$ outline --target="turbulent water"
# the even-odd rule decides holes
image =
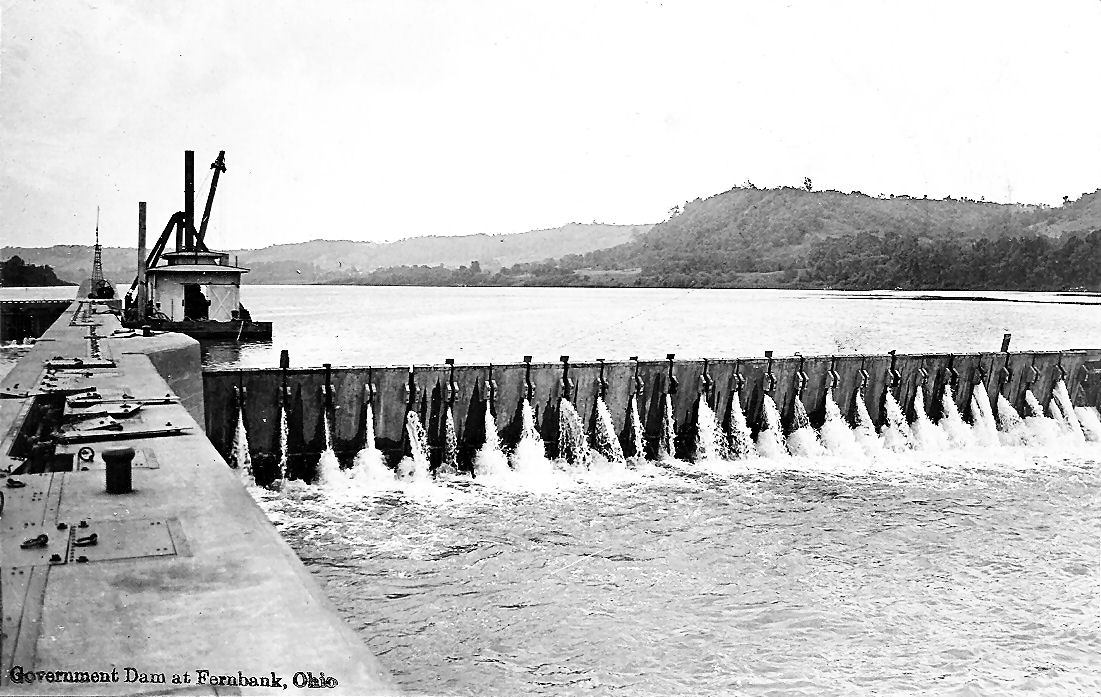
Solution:
[[[1095,694],[1100,690],[1097,539],[1101,528],[1101,445],[1060,443],[1057,447],[977,447],[929,453],[918,450],[869,457],[755,458],[749,461],[652,464],[648,470],[599,471],[559,464],[545,479],[510,470],[503,478],[412,480],[377,488],[253,490],[253,494],[322,581],[342,612],[410,694],[657,694]]]
[[[928,417],[919,388],[912,423],[888,394],[883,432],[875,433],[859,398],[851,428],[829,390],[824,424],[816,430],[798,403],[787,435],[771,397],[763,401],[765,424],[752,446],[761,456],[746,460],[721,445],[732,441],[702,396],[694,463],[663,456],[658,461],[611,469],[589,446],[582,421],[567,399],[558,404],[561,459],[549,461],[530,402],[523,405],[521,435],[508,462],[491,413],[486,413],[487,442],[475,457],[477,477],[430,475],[424,429],[413,411],[406,418],[412,455],[397,468],[401,476],[363,478],[364,452],[350,471],[325,479],[323,486],[251,491],[405,690],[415,694],[985,694],[989,693],[1092,694],[1100,690],[1096,543],[1101,527],[1101,419],[1095,408],[1074,408],[1074,431],[1056,397],[1052,415],[1019,415],[1003,396],[995,418],[981,391],[972,399],[972,425],[945,403],[939,422]]]

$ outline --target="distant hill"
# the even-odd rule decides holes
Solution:
[[[479,268],[450,269],[440,266],[396,266],[338,280],[343,283],[410,285],[524,285],[569,286],[884,288],[1007,289],[1034,290],[1101,289],[1101,191],[1056,208],[1040,205],[1001,204],[955,199],[935,200],[905,196],[873,197],[857,192],[816,191],[788,188],[766,190],[738,188],[673,209],[670,218],[619,246],[537,262],[520,263],[492,272]]]
[[[897,196],[879,199],[858,192],[812,191],[790,188],[766,189],[737,188],[708,198],[687,203],[681,211],[632,242],[588,256],[601,268],[650,267],[673,271],[731,268],[746,272],[767,272],[802,266],[807,252],[817,240],[866,233],[880,236],[893,233],[926,241],[945,239],[959,240],[1027,235],[1055,236],[1067,232],[1086,232],[1101,228],[1101,193],[1095,192],[1061,208],[952,199],[939,200]]]
[[[300,243],[277,245],[255,250],[229,250],[230,256],[237,256],[241,264],[253,270],[245,276],[246,283],[307,283],[324,281],[336,276],[365,272],[384,267],[406,265],[441,265],[455,267],[477,261],[486,269],[559,257],[565,253],[581,254],[621,244],[648,229],[650,225],[616,225],[572,223],[561,227],[506,235],[427,236],[383,243],[319,240]],[[30,263],[50,265],[67,278],[87,278],[91,273],[92,247],[82,245],[60,245],[47,248],[8,247],[0,248],[0,257],[18,255]],[[119,284],[128,284],[136,272],[136,248],[104,248],[102,254],[105,275]]]

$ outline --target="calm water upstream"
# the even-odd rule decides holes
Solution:
[[[548,477],[511,471],[497,478],[371,484],[339,478],[327,486],[289,486],[279,493],[253,488],[253,495],[402,687],[411,694],[812,695],[1101,695],[1101,444],[1056,436],[1025,446],[994,445],[843,456],[757,458],[739,461],[637,463],[632,468],[583,470],[561,465]],[[1012,331],[1015,350],[1097,346],[1101,339],[1101,305],[1061,304],[1099,299],[1039,294],[973,293],[1001,301],[917,300],[912,295],[750,291],[248,287],[245,299],[255,317],[276,322],[273,344],[207,350],[208,364],[274,366],[281,347],[290,349],[294,365],[479,361],[510,362],[530,353],[538,360],[649,357],[675,352],[682,357],[841,352],[997,350],[1003,331]]]
[[[1022,293],[937,293],[952,298],[988,297],[1005,298],[1003,302],[979,302],[960,299],[919,300],[920,293],[852,293],[812,291],[647,289],[472,288],[261,286],[243,288],[243,297],[254,318],[274,321],[274,340],[270,345],[214,346],[205,357],[207,365],[277,366],[280,348],[290,350],[292,365],[398,365],[440,363],[450,356],[462,362],[519,362],[524,355],[553,362],[564,353],[576,361],[597,359],[662,358],[671,351],[683,358],[760,355],[770,348],[779,355],[900,351],[905,352],[998,350],[1003,332],[1012,332],[1014,350],[1097,346],[1101,339],[1101,304],[1083,305],[1070,303],[1101,303],[1101,297]]]

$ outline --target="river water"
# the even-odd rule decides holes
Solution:
[[[337,476],[326,486],[287,485],[280,493],[252,487],[254,497],[404,690],[412,694],[501,695],[532,694],[692,695],[1101,694],[1101,444],[1073,439],[1043,418],[1052,435],[1029,443],[890,451],[878,440],[869,453],[696,462],[671,461],[585,469],[559,463],[550,473],[507,471],[499,477],[374,483]],[[758,291],[246,287],[246,301],[255,318],[276,321],[272,345],[208,348],[207,364],[272,366],[281,347],[291,350],[293,365],[480,361],[507,362],[531,353],[537,360],[650,357],[676,352],[680,357],[843,352],[996,350],[1006,330],[1018,350],[1096,346],[1101,339],[1101,309],[1096,298],[1033,294],[974,294],[999,300],[919,299],[912,294],[858,294]]]

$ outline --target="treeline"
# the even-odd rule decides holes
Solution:
[[[58,278],[52,268],[48,265],[42,266],[27,263],[20,257],[16,255],[7,260],[0,263],[0,286],[7,287],[34,287],[76,285]]]
[[[964,241],[947,240],[925,241],[892,233],[881,236],[862,234],[824,239],[815,243],[808,254],[806,269],[797,274],[799,281],[814,287],[827,286],[850,289],[899,288],[908,289],[949,289],[968,290],[991,289],[1053,291],[1077,288],[1101,290],[1101,229],[1084,236],[1066,235],[1061,238],[1026,236]]]
[[[441,266],[398,266],[332,280],[343,284],[442,286],[539,286],[741,288],[952,289],[967,290],[995,289],[1049,291],[1083,288],[1101,291],[1101,229],[1084,236],[1067,234],[1060,238],[1037,236],[923,240],[893,232],[881,235],[866,233],[822,238],[808,245],[804,254],[788,263],[764,260],[752,254],[742,255],[733,250],[680,245],[661,253],[623,254],[624,249],[604,250],[535,263],[517,264],[491,272],[484,271],[477,261],[457,269]]]

